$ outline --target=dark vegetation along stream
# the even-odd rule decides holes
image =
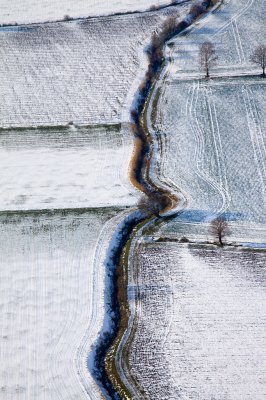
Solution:
[[[106,273],[108,277],[107,281],[109,286],[106,294],[108,303],[107,315],[109,330],[101,333],[94,349],[94,367],[92,372],[105,397],[112,399],[132,399],[133,395],[121,380],[116,365],[115,357],[118,346],[128,325],[129,311],[127,300],[127,261],[133,232],[145,223],[147,216],[134,212],[118,228],[115,234],[115,239],[110,246],[106,262]],[[176,12],[165,20],[160,31],[152,36],[150,45],[147,51],[147,55],[149,63],[147,72],[137,94],[131,113],[131,124],[135,139],[135,146],[130,169],[130,178],[133,185],[145,194],[147,198],[155,199],[159,213],[163,216],[164,211],[173,208],[178,201],[178,197],[168,189],[160,187],[153,182],[149,172],[149,168],[152,157],[152,139],[148,131],[146,116],[149,106],[149,101],[152,90],[162,71],[165,61],[163,56],[165,43],[174,36],[182,32],[219,2],[218,0],[208,0],[200,2],[197,6],[193,5],[185,19],[178,21]]]

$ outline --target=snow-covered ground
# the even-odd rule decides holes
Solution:
[[[184,238],[184,237],[193,242],[214,242],[217,240],[211,232],[210,220],[213,218],[209,213],[199,213],[194,210],[190,211],[185,211],[180,214],[169,222],[161,225],[160,229],[156,230],[156,235],[153,240],[160,237],[169,238],[177,240]],[[248,247],[252,246],[257,247],[266,246],[266,224],[240,220],[236,218],[235,220],[228,222],[228,227],[224,242],[230,244],[244,245],[249,243]]]
[[[116,126],[112,127],[105,127],[46,129],[14,130],[2,131],[0,135],[0,163],[1,167],[0,188],[0,210],[21,210],[98,207],[109,206],[124,206],[136,203],[138,195],[136,190],[128,183],[128,165],[132,150],[132,139],[126,129]]]
[[[157,7],[171,3],[171,1],[163,0],[109,0],[103,2],[99,0],[76,0],[72,1],[68,0],[58,0],[54,1],[50,0],[0,0],[1,13],[0,24],[17,23],[26,23],[50,21],[63,19],[66,15],[72,18],[87,17],[105,15],[116,13],[124,13],[138,10],[140,11],[149,10],[149,8],[153,6]],[[185,0],[176,0],[176,3],[181,3]]]
[[[77,22],[68,22],[22,27],[0,28],[0,53],[2,61],[0,67],[0,75],[1,83],[0,94],[2,99],[0,107],[0,127],[66,125],[71,121],[78,125],[106,123],[115,123],[129,119],[129,111],[137,88],[146,71],[147,63],[144,47],[150,40],[152,32],[160,26],[165,16],[174,11],[184,12],[189,8],[189,4],[161,11],[142,14],[99,18]]]
[[[163,18],[169,11],[132,16],[109,18],[98,18],[92,21],[61,23],[15,28],[3,28],[0,32],[2,62],[0,68],[1,84],[0,128],[10,128],[0,130],[0,167],[2,172],[0,180],[0,226],[1,234],[0,255],[1,321],[0,352],[1,356],[0,379],[0,400],[26,399],[55,400],[99,399],[100,395],[86,366],[86,360],[102,326],[104,310],[103,296],[105,277],[104,263],[107,249],[113,233],[128,211],[121,215],[116,209],[103,211],[101,207],[136,203],[136,193],[127,180],[128,167],[133,148],[131,132],[127,124],[122,124],[122,130],[109,126],[95,126],[100,123],[107,124],[128,120],[129,109],[138,84],[146,68],[146,59],[143,49],[153,30],[161,24]],[[66,209],[97,207],[92,211],[68,211]],[[29,213],[26,210],[51,209],[51,211]],[[7,215],[4,210],[15,210]],[[29,129],[41,125],[42,129]],[[94,127],[84,127],[93,123]],[[71,123],[69,127],[61,127]]]
[[[265,191],[266,175],[265,155],[266,151],[266,122],[265,81],[259,77],[239,75],[257,75],[260,71],[250,63],[249,58],[254,46],[263,41],[266,32],[263,20],[266,10],[266,2],[256,1],[232,0],[224,2],[221,7],[195,24],[193,28],[185,35],[180,35],[171,41],[166,50],[170,60],[166,69],[166,80],[161,80],[158,101],[158,108],[153,129],[161,134],[162,149],[157,168],[162,178],[171,186],[180,188],[187,199],[187,207],[195,213],[190,217],[198,219],[200,212],[207,214],[222,212],[227,212],[230,218],[238,218],[262,224],[266,223]],[[199,70],[198,59],[199,45],[207,39],[215,44],[219,58],[217,67],[210,71],[214,78],[209,80],[203,79],[203,71]]]
[[[265,161],[266,121],[265,117],[266,105],[264,93],[266,85],[260,78],[235,78],[231,80],[223,78],[208,82],[202,81],[175,81],[166,86],[161,100],[160,111],[160,127],[165,134],[165,145],[163,165],[163,174],[172,180],[188,194],[190,208],[194,210],[203,210],[211,212],[228,212],[237,214],[242,218],[266,224],[265,191],[266,165]]]
[[[101,399],[99,392],[95,386],[86,367],[86,360],[92,343],[95,339],[101,326],[104,311],[103,304],[104,273],[103,264],[107,247],[112,234],[116,227],[118,210],[110,209],[105,211],[61,212],[1,214],[0,219],[1,240],[0,245],[1,318],[0,351],[1,355],[0,378],[1,383],[0,396],[1,400],[26,399],[54,400],[59,399]]]
[[[0,29],[1,81],[0,128],[12,128],[0,131],[0,210],[16,210],[99,207],[95,211],[17,212],[0,216],[1,335],[0,400],[100,399],[86,366],[86,358],[103,320],[104,261],[107,247],[120,220],[117,210],[100,210],[104,206],[135,204],[137,196],[126,180],[128,161],[132,151],[129,128],[124,124],[121,131],[107,126],[59,128],[61,125],[116,124],[128,120],[130,104],[146,65],[143,49],[152,34],[169,11],[102,18],[80,21]],[[180,399],[259,400],[265,396],[265,357],[260,352],[265,346],[265,319],[263,314],[266,298],[263,288],[265,253],[198,250],[171,244],[143,248],[140,258],[140,313],[136,340],[131,350],[132,371],[151,399]],[[156,125],[163,135],[163,155],[160,161],[161,173],[187,194],[190,206],[197,212],[227,211],[237,213],[254,222],[265,222],[265,179],[265,111],[264,86],[259,78],[217,79],[208,83],[191,78],[199,75],[195,61],[197,45],[210,36],[215,38],[220,58],[228,52],[221,64],[223,73],[250,71],[248,59],[252,35],[256,41],[263,35],[264,26],[260,28],[264,5],[255,0],[227,0],[225,8],[205,19],[190,35],[178,37],[171,48],[173,62],[159,100]],[[47,5],[43,2],[3,2],[1,22],[28,22],[62,18],[66,13],[72,17],[114,12],[149,7],[151,2],[114,2],[102,5],[77,1],[74,6],[61,0]],[[20,129],[39,125],[59,127],[48,129]],[[196,224],[194,236],[203,235]],[[185,13],[190,4],[179,8]],[[186,229],[184,220],[179,228]]]
[[[172,56],[175,60],[175,68],[177,72],[177,76],[184,73],[185,76],[191,76],[192,73],[199,72],[198,61],[198,51],[199,45],[205,41],[211,41],[215,45],[218,57],[217,72],[220,68],[224,68],[228,74],[233,73],[244,72],[254,68],[250,61],[250,56],[256,46],[261,43],[265,42],[266,29],[265,22],[266,5],[265,1],[257,0],[224,0],[223,5],[216,11],[208,15],[194,25],[187,35],[180,36],[171,41],[174,45],[171,50]]]
[[[265,399],[266,372],[266,336],[265,332],[266,280],[266,252],[258,252],[200,248],[170,243],[143,245],[140,252],[139,259],[137,322],[137,332],[130,351],[130,361],[132,377],[136,378],[147,398],[153,400],[186,399],[209,400],[261,400]]]
[[[222,212],[228,217],[231,233],[225,238],[230,242],[240,242],[247,247],[266,247],[265,171],[266,110],[264,79],[252,76],[260,72],[249,61],[251,50],[265,37],[265,3],[260,1],[229,0],[219,9],[197,22],[191,30],[171,40],[167,50],[169,60],[151,97],[148,123],[151,134],[157,139],[154,146],[156,153],[151,171],[175,192],[177,187],[186,198],[186,208],[172,221],[161,221],[159,230],[144,238],[134,264],[139,266],[139,272],[130,274],[129,296],[135,316],[136,333],[130,345],[129,368],[125,366],[128,381],[135,386],[139,398],[170,400],[178,399],[209,400],[261,400],[265,398],[266,362],[265,308],[266,304],[266,252],[229,247],[224,249],[203,245],[183,245],[176,243],[150,243],[162,236],[173,238],[187,237],[196,242],[214,240],[209,231],[210,221],[214,214]],[[205,40],[214,41],[219,57],[219,65],[210,72],[216,77],[208,80],[202,79],[203,73],[198,66],[198,47]]]

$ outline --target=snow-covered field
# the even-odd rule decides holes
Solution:
[[[184,211],[170,222],[162,224],[160,228],[156,232],[156,238],[162,237],[177,240],[184,238],[186,238],[193,242],[213,242],[217,240],[211,232],[210,225],[210,221],[212,218],[209,213],[197,213],[197,211]],[[236,220],[228,222],[228,229],[224,241],[229,244],[235,244],[247,247],[262,247],[266,248],[266,225],[262,223],[258,223],[236,219]]]
[[[89,20],[0,28],[0,96],[0,212],[0,277],[1,335],[0,400],[76,400],[101,398],[86,365],[86,358],[103,322],[104,260],[114,231],[128,213],[107,207],[134,205],[138,195],[128,182],[127,171],[132,148],[132,138],[127,124],[130,106],[147,63],[143,50],[152,33],[173,9],[155,13],[94,18]],[[226,77],[252,71],[248,59],[253,43],[259,42],[265,34],[264,18],[265,4],[258,0],[226,0],[222,9],[197,23],[190,33],[176,38],[168,50],[172,60],[161,88],[154,127],[163,137],[157,173],[169,183],[181,189],[188,201],[188,215],[163,226],[159,234],[172,234],[206,240],[208,225],[196,225],[214,212],[226,212],[246,221],[236,226],[233,238],[263,242],[258,236],[265,233],[265,135],[266,121],[265,82],[255,77]],[[131,372],[150,399],[237,400],[263,400],[266,394],[265,317],[265,252],[218,249],[165,243],[141,246],[138,283],[140,297],[136,309],[138,318],[136,336],[130,351]],[[150,8],[151,2],[131,0],[102,4],[78,0],[72,4],[63,0],[51,2],[0,0],[1,12],[0,23],[54,20],[68,15],[74,17]],[[215,75],[224,75],[208,82],[200,79],[196,58],[199,44],[206,39],[215,41],[220,59]],[[191,2],[178,8],[185,14]]]
[[[54,1],[50,0],[1,0],[0,2],[1,12],[0,23],[25,23],[49,21],[62,19],[66,16],[70,16],[71,18],[86,17],[105,15],[121,12],[122,13],[130,12],[138,10],[141,11],[147,10],[152,6],[156,6],[156,7],[170,3],[170,1],[164,0],[109,0],[103,2],[99,0],[76,0],[72,1],[68,0],[58,0]],[[185,0],[177,0],[176,3],[181,3]]]
[[[106,127],[100,127],[79,128],[71,127],[67,128],[15,130],[0,131],[0,164],[2,173],[0,179],[0,210],[21,210],[98,207],[131,205],[137,202],[137,193],[128,181],[128,168],[129,160],[132,150],[132,141],[126,128],[120,129],[120,126]]]
[[[171,50],[172,56],[175,60],[175,67],[178,76],[180,75],[191,76],[192,73],[199,73],[198,62],[198,46],[205,41],[211,41],[215,45],[218,57],[217,73],[220,73],[220,69],[225,70],[225,75],[251,71],[250,68],[254,68],[250,61],[250,56],[256,46],[261,43],[265,42],[266,29],[265,22],[266,5],[265,1],[257,0],[224,0],[223,4],[219,10],[208,15],[200,21],[190,30],[188,34],[178,37],[171,41],[174,45]]]
[[[265,160],[266,122],[265,81],[258,76],[259,70],[248,61],[252,48],[265,39],[265,3],[258,0],[226,0],[221,8],[197,22],[192,29],[170,41],[167,51],[169,60],[151,97],[148,119],[150,133],[157,139],[154,146],[155,155],[151,170],[155,180],[159,178],[174,191],[179,188],[186,199],[183,203],[187,208],[171,221],[161,221],[159,230],[144,239],[134,264],[139,266],[139,272],[131,270],[129,291],[131,308],[135,313],[135,325],[130,342],[129,368],[125,366],[126,379],[135,387],[139,398],[170,400],[178,399],[209,400],[263,400],[266,395],[266,336],[265,332],[266,280],[266,216],[265,199],[266,167]],[[205,245],[184,245],[176,243],[150,243],[162,236],[179,239],[184,236],[196,242],[214,240],[209,231],[209,222],[214,213],[222,213],[228,216],[231,234],[225,238],[230,242],[240,242],[247,247],[263,247],[264,252],[230,247],[222,249]],[[205,80],[198,66],[198,47],[205,40],[214,41],[219,57],[218,66],[211,71],[214,79]]]
[[[113,232],[119,222],[117,209],[104,210],[63,212],[2,213],[0,217],[0,230],[1,234],[0,249],[0,297],[1,313],[0,346],[1,359],[0,372],[0,400],[34,399],[47,400],[65,399],[69,400],[86,399],[101,399],[100,394],[92,379],[86,366],[86,361],[91,345],[95,339],[101,326],[104,311],[103,304],[104,269],[105,253]]]
[[[220,249],[164,243],[163,244],[143,245],[139,255],[139,261],[137,319],[137,330],[130,353],[130,362],[132,377],[137,380],[144,392],[143,398],[166,400],[172,399],[215,400],[265,400],[266,374],[266,335],[265,331],[266,283],[266,253],[226,249]]]
[[[78,125],[116,123],[129,119],[129,111],[137,88],[146,71],[147,61],[144,51],[145,44],[149,42],[152,32],[161,25],[163,18],[174,10],[187,11],[189,4],[161,11],[142,14],[100,18],[76,22],[68,22],[21,27],[4,28],[0,29],[0,53],[2,61],[0,67],[1,88],[0,93],[2,99],[0,107],[0,127],[22,127],[54,125],[65,125],[72,121]]]
[[[166,80],[160,80],[159,87],[158,109],[153,129],[161,134],[162,139],[161,156],[158,160],[157,172],[170,186],[180,188],[187,199],[187,208],[195,212],[193,217],[198,218],[200,212],[206,215],[219,212],[227,212],[231,218],[237,218],[262,224],[266,223],[265,191],[266,173],[265,155],[266,151],[266,122],[265,81],[259,77],[249,76],[261,72],[249,62],[250,54],[256,45],[264,40],[266,30],[263,20],[266,10],[266,2],[256,1],[233,0],[224,2],[223,6],[201,20],[185,35],[181,35],[170,41],[170,45],[166,50],[170,60],[165,71]],[[209,80],[203,79],[203,71],[199,70],[198,59],[199,45],[207,39],[215,44],[219,58],[217,67],[210,71],[214,78]]]
[[[266,162],[265,163],[266,120],[265,116],[266,106],[264,93],[266,86],[260,78],[239,78],[227,79],[223,78],[208,82],[202,81],[182,81],[176,80],[165,87],[160,106],[160,126],[165,134],[165,144],[163,166],[163,174],[172,180],[188,194],[190,209],[214,212],[228,212],[237,214],[242,218],[266,224],[265,192]]]

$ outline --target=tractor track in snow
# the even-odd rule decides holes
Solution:
[[[218,203],[216,207],[213,211],[215,213],[219,213],[223,211],[226,207],[226,197],[225,193],[223,189],[214,178],[208,175],[205,171],[201,165],[200,157],[203,152],[204,142],[203,144],[204,133],[200,125],[196,109],[198,100],[199,92],[199,82],[193,85],[190,107],[189,108],[189,118],[190,126],[194,135],[196,140],[196,144],[195,155],[197,169],[195,173],[196,175],[214,190],[219,195],[221,199],[221,203]],[[196,95],[194,94],[196,90]]]
[[[243,97],[243,101],[245,106],[248,124],[250,137],[252,144],[254,157],[257,169],[257,173],[260,178],[264,194],[265,192],[265,179],[266,175],[265,160],[265,147],[262,135],[261,127],[259,123],[259,119],[256,108],[253,96],[250,89],[243,85],[242,89]]]

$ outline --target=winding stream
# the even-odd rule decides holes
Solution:
[[[124,373],[123,352],[133,324],[134,315],[130,314],[129,307],[127,303],[128,299],[121,300],[121,296],[127,297],[127,283],[128,279],[127,274],[130,269],[128,264],[132,262],[138,239],[143,229],[157,222],[158,218],[147,219],[135,212],[128,216],[124,223],[119,226],[111,243],[105,264],[110,283],[108,296],[109,300],[109,310],[107,314],[110,330],[106,332],[102,332],[96,345],[94,375],[105,396],[112,399],[130,399],[140,395],[133,382],[129,382]],[[161,82],[166,71],[164,67],[165,59],[161,58],[159,62],[149,65],[149,70],[138,94],[138,100],[132,114],[132,121],[135,138],[135,146],[131,164],[130,179],[134,186],[147,195],[157,192],[164,203],[161,213],[163,218],[174,216],[178,211],[179,202],[186,203],[185,196],[178,189],[174,188],[177,193],[173,193],[173,188],[159,179],[154,179],[153,172],[154,159],[159,148],[159,139],[155,132],[150,132],[149,110],[154,104],[154,95],[158,82]],[[166,37],[163,44],[163,50],[167,41],[189,27],[200,15],[189,14],[178,23],[175,31]],[[217,1],[208,0],[203,3],[205,8],[203,14],[209,11],[213,6],[217,5]],[[149,59],[152,60],[153,53],[149,53]],[[121,279],[121,269],[124,273]],[[121,282],[126,287],[122,287]]]

